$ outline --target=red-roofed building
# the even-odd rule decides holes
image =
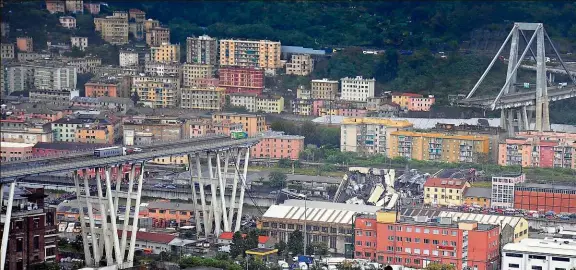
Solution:
[[[217,243],[223,246],[220,247],[220,251],[229,252],[230,246],[232,242],[233,237],[234,233],[232,232],[224,232],[219,235]],[[258,248],[266,248],[266,244],[269,240],[269,237],[260,235],[258,238]],[[242,234],[243,237],[246,238],[247,234]]]
[[[457,179],[441,178],[428,178],[424,185],[424,203],[430,205],[453,206],[458,206],[464,204],[464,194],[466,189],[470,187],[470,183],[464,180]]]
[[[139,231],[136,235],[135,249],[141,249],[147,252],[158,254],[163,251],[168,252],[172,251],[171,250],[169,243],[178,237],[175,235],[162,233],[144,232]],[[129,230],[127,234],[127,239],[130,239],[131,233]],[[122,231],[118,230],[119,237],[122,237]]]

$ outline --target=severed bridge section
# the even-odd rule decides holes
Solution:
[[[0,165],[0,191],[3,185],[9,185],[8,198],[0,198],[0,202],[7,201],[6,210],[1,216],[4,225],[1,246],[0,270],[4,270],[11,220],[15,187],[24,177],[59,172],[71,172],[73,177],[79,209],[87,208],[87,213],[80,211],[80,215],[86,267],[112,266],[121,269],[133,267],[136,237],[138,226],[139,209],[147,162],[159,157],[187,155],[189,163],[189,170],[197,171],[190,174],[190,196],[194,206],[194,219],[198,234],[203,236],[218,235],[224,231],[236,231],[240,229],[245,190],[250,147],[259,142],[259,138],[249,138],[235,140],[223,135],[213,135],[172,142],[165,142],[144,147],[142,152],[125,155],[98,158],[92,152],[76,153],[69,156],[40,158],[31,160],[4,163]],[[225,195],[227,186],[233,190],[229,204],[226,204]],[[121,172],[128,166],[127,181],[129,185],[122,185],[125,174]],[[211,201],[208,206],[205,196],[208,187],[210,189]],[[121,218],[118,213],[121,207],[126,209]],[[95,215],[95,208],[99,209],[99,215]],[[207,171],[208,176],[202,176]]]

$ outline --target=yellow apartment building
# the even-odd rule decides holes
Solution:
[[[114,144],[114,129],[113,125],[95,125],[93,126],[87,126],[76,129],[76,142],[82,143],[105,144]]]
[[[119,12],[115,12],[113,16],[108,16],[104,18],[94,18],[95,30],[100,33],[103,40],[110,43],[119,45],[128,43],[129,27],[128,18],[126,13]]]
[[[220,111],[222,107],[225,102],[225,88],[219,87],[186,87],[181,89],[181,96],[180,107],[184,109],[207,110],[216,111]]]
[[[461,206],[464,202],[464,195],[467,188],[470,188],[470,183],[464,180],[455,179],[435,178],[430,178],[425,181],[424,187],[424,204],[430,205],[453,206]]]
[[[404,120],[401,121],[384,118],[377,118],[367,117],[361,118],[347,117],[349,118],[344,118],[341,124],[341,144],[340,148],[342,152],[356,152],[364,155],[377,154],[387,155],[390,150],[391,134],[392,132],[404,130],[410,130],[414,125],[408,121]]]
[[[213,121],[218,122],[228,121],[232,123],[238,124],[242,124],[242,127],[246,133],[247,132],[248,136],[254,136],[267,130],[265,119],[264,115],[251,114],[227,113],[215,113],[211,116]]]
[[[151,47],[150,51],[150,55],[151,61],[166,63],[179,62],[180,60],[180,44],[172,44],[165,42],[159,46]]]
[[[208,79],[213,78],[214,74],[214,66],[207,64],[192,64],[186,63],[182,65],[182,87],[193,87],[198,86],[198,79]]]
[[[281,96],[269,96],[261,95],[256,98],[256,103],[257,111],[261,111],[267,113],[281,113],[284,109],[284,98]]]
[[[248,40],[236,40],[227,39],[219,41],[220,59],[220,66],[232,66],[255,67],[267,69],[277,69],[283,67],[280,59],[281,51],[281,43],[267,40],[254,41]]]
[[[148,81],[143,81],[133,85],[132,88],[132,93],[137,93],[140,99],[139,102],[150,107],[155,108],[172,108],[176,106],[178,98],[178,88],[176,84],[150,80]]]
[[[456,163],[463,162],[487,162],[490,151],[490,140],[489,136],[481,135],[455,135],[436,133],[426,133],[406,131],[391,132],[390,153],[389,157],[404,157],[409,159],[450,162]]]

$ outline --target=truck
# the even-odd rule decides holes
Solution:
[[[248,134],[246,132],[242,131],[232,131],[231,134],[231,138],[234,139],[243,139],[248,137]]]
[[[121,156],[126,155],[127,151],[126,152],[126,147],[116,146],[112,147],[100,148],[94,150],[94,156],[98,158]]]

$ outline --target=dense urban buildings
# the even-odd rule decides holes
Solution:
[[[227,94],[236,93],[246,93],[261,94],[264,88],[264,71],[263,69],[248,67],[221,67],[219,70],[219,86],[225,88]]]
[[[43,188],[29,189],[16,188],[14,198],[9,228],[10,230],[7,247],[5,269],[8,270],[17,270],[35,267],[45,262],[55,262],[58,255],[57,240],[57,232],[55,208],[51,208],[44,204],[44,192]],[[8,186],[5,185],[2,191],[3,198],[8,198]],[[4,230],[5,215],[3,214],[2,224],[0,231]],[[7,206],[3,199],[0,203],[2,209]]]
[[[424,184],[424,204],[438,206],[458,206],[463,205],[466,189],[470,188],[471,184],[464,180],[455,179],[439,178],[428,178]]]
[[[186,63],[182,65],[182,87],[196,87],[207,86],[207,80],[212,79],[217,82],[211,86],[218,86],[217,79],[213,78],[215,71],[214,66],[209,64],[194,64]]]
[[[430,111],[431,106],[435,103],[435,98],[432,94],[426,97],[420,94],[408,93],[391,93],[392,101],[400,106],[403,110],[414,111]]]
[[[453,135],[437,133],[429,133],[406,131],[399,131],[390,133],[390,157],[402,157],[410,159],[436,161],[452,162],[456,163],[460,162],[477,163],[487,162],[490,152],[490,145],[488,136],[462,135]]]
[[[290,62],[286,63],[286,74],[290,75],[307,76],[313,71],[314,67],[314,59],[308,54],[293,54],[291,57]]]
[[[181,94],[180,107],[184,109],[204,110],[213,111],[220,111],[225,101],[225,89],[221,87],[210,86],[206,87],[185,87],[181,88]]]
[[[341,144],[340,148],[342,152],[356,152],[362,154],[380,154],[389,155],[391,150],[392,131],[411,129],[413,125],[407,121],[401,121],[379,118],[366,118],[345,118],[341,124]]]
[[[192,64],[213,65],[217,64],[218,49],[218,45],[217,40],[206,35],[203,35],[198,37],[188,37],[186,41],[186,63]]]
[[[146,32],[145,36],[146,40],[146,44],[151,47],[155,47],[160,46],[165,43],[170,43],[170,30],[169,28],[161,27],[153,27]]]
[[[85,50],[88,46],[88,38],[86,37],[78,37],[75,36],[71,37],[71,43],[72,47],[78,47],[80,50],[85,51]]]
[[[252,148],[250,153],[253,158],[285,159],[298,160],[300,152],[304,150],[304,136],[290,135],[285,135],[283,132],[269,131],[262,134],[261,141]]]
[[[261,95],[249,93],[231,93],[233,94],[228,94],[230,105],[247,108],[248,112],[280,113],[284,110],[284,98],[281,96],[265,95]]]
[[[364,79],[361,75],[354,78],[350,78],[346,77],[341,79],[341,88],[340,99],[345,100],[366,102],[369,97],[374,97],[375,91],[375,79]]]
[[[3,59],[13,59],[15,58],[15,54],[14,45],[13,43],[1,43],[1,52],[0,57]]]
[[[219,41],[220,59],[220,66],[231,66],[252,67],[266,69],[277,69],[283,66],[280,59],[281,50],[281,43],[267,40],[254,41],[246,40],[238,40],[224,39]]]
[[[124,12],[119,12],[115,11],[112,16],[108,16],[104,18],[94,18],[95,28],[96,31],[100,32],[101,36],[105,41],[115,45],[120,45],[128,43],[129,30],[128,19],[128,14]]]
[[[150,52],[150,60],[152,61],[165,63],[180,62],[180,44],[172,44],[164,42],[158,46],[151,47]]]
[[[84,85],[85,91],[85,97],[123,97],[127,98],[130,97],[130,77],[119,77],[121,78],[113,77],[94,77]]]
[[[38,103],[51,104],[65,106],[69,104],[72,99],[79,96],[79,90],[70,90],[62,89],[64,90],[42,89],[30,89],[29,92],[29,98],[30,102]]]
[[[400,217],[394,212],[380,212],[370,215],[360,215],[354,220],[355,226],[354,238],[355,252],[355,258],[374,260],[380,263],[387,264],[401,265],[419,269],[434,261],[455,266],[459,270],[470,268],[474,269],[491,270],[497,269],[500,257],[499,250],[500,246],[499,229],[498,225],[484,224],[476,221],[468,220],[454,221],[450,218],[440,218],[436,221],[430,221],[425,217]]]
[[[311,99],[323,99],[334,100],[338,94],[339,85],[339,81],[333,81],[325,78],[318,80],[311,80]]]
[[[242,124],[243,130],[250,136],[255,136],[267,130],[265,119],[264,115],[252,114],[228,113],[213,113],[212,116],[212,120],[217,122],[228,121],[233,123]]]
[[[504,166],[519,165],[523,167],[558,168],[576,168],[576,133],[548,132],[541,132],[529,131],[527,132],[519,132],[512,138],[507,139],[499,145],[499,153],[498,164]]]

